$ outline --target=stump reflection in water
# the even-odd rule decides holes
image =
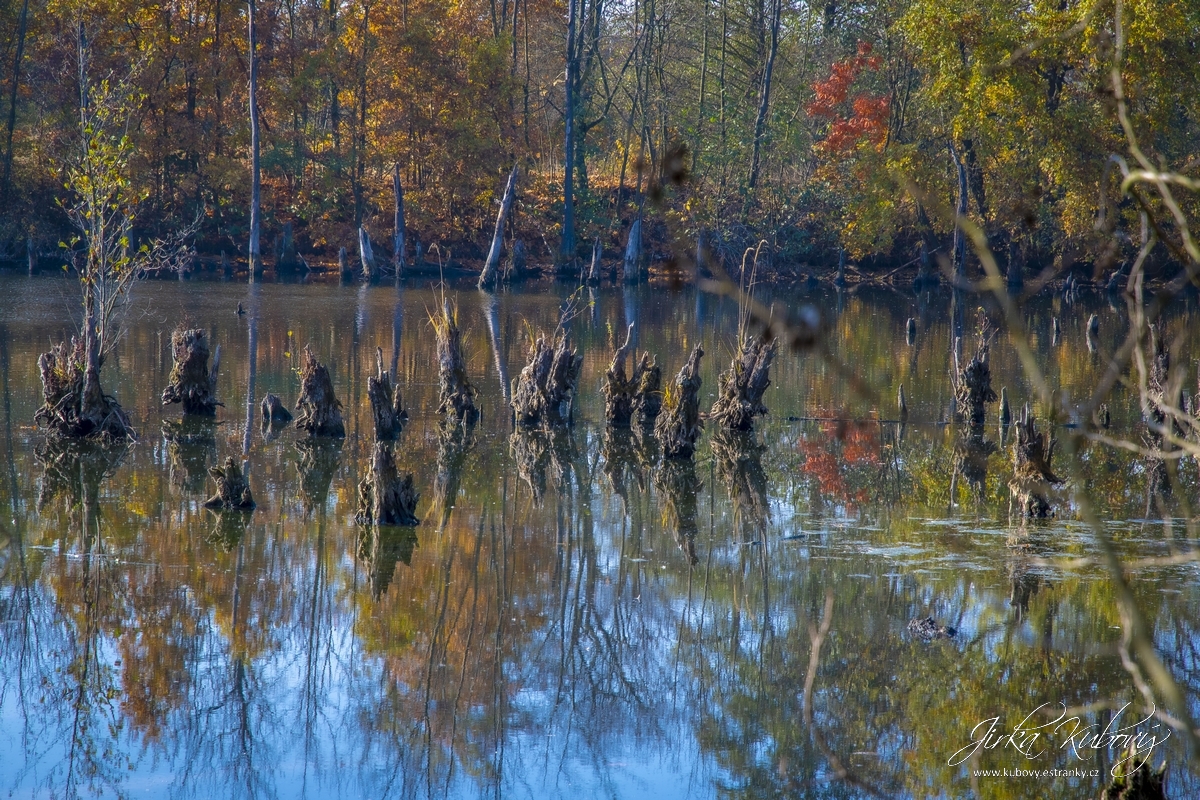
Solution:
[[[216,386],[220,360],[220,346],[214,353],[211,371],[208,364],[210,354],[206,332],[202,329],[186,329],[181,325],[172,333],[171,340],[173,363],[168,385],[161,397],[162,405],[182,404],[184,414],[211,417],[215,415],[216,407],[224,405],[216,399]]]
[[[433,505],[438,511],[438,530],[443,530],[448,523],[457,498],[463,469],[468,455],[475,446],[474,427],[445,419],[439,425],[438,434],[437,473],[434,485]]]
[[[415,513],[419,497],[411,473],[401,476],[397,468],[392,445],[382,442],[376,442],[373,447],[371,460],[367,474],[358,485],[359,503],[355,521],[363,525],[391,525],[414,526],[421,522]]]
[[[571,430],[564,428],[554,428],[546,430],[528,430],[517,427],[509,437],[510,453],[518,474],[530,488],[535,501],[541,501],[546,495],[548,474],[552,471],[556,490],[561,492],[570,485],[573,463],[580,455]]]
[[[295,442],[299,457],[297,467],[300,477],[300,489],[305,511],[309,513],[327,503],[333,479],[340,465],[342,450],[342,441],[334,439],[328,440],[302,439]]]
[[[672,533],[679,548],[687,557],[691,565],[699,563],[695,548],[695,538],[698,531],[697,514],[699,492],[704,486],[696,474],[694,462],[689,459],[665,459],[659,469],[655,472],[654,485],[660,496],[666,525]]]
[[[418,544],[418,537],[415,529],[411,527],[370,525],[361,529],[358,541],[358,557],[368,565],[371,594],[377,600],[384,595],[393,580],[398,564],[411,565],[413,554]]]
[[[231,552],[240,544],[246,533],[248,525],[253,516],[252,511],[235,509],[223,510],[209,509],[209,513],[214,517],[214,524],[206,539],[210,544],[226,552]]]
[[[179,421],[165,420],[162,425],[162,433],[170,465],[170,482],[190,493],[202,493],[207,483],[209,466],[216,460],[217,451],[216,438],[216,423],[207,417],[185,417]]]
[[[954,445],[954,470],[957,475],[961,475],[971,490],[981,500],[985,494],[988,458],[998,450],[996,443],[986,439],[983,425],[964,427]]]
[[[711,443],[718,478],[728,489],[733,502],[735,523],[742,531],[743,541],[759,541],[770,518],[770,510],[767,493],[768,485],[767,477],[761,461],[766,446],[758,442],[750,432],[742,431],[719,430],[714,434]]]
[[[657,465],[660,457],[660,450],[653,436],[636,427],[631,430],[609,429],[601,443],[600,456],[603,461],[603,471],[614,491],[621,499],[625,507],[629,508],[629,480],[633,481],[640,493],[648,489],[652,472]]]
[[[130,450],[126,444],[113,445],[101,442],[72,440],[56,437],[47,439],[36,446],[34,453],[36,459],[44,468],[37,503],[38,512],[43,511],[57,499],[62,498],[67,508],[84,507],[96,512],[101,482],[114,474]]]

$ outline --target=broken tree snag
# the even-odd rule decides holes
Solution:
[[[633,399],[633,407],[638,427],[644,430],[652,430],[662,409],[661,370],[654,358],[647,352],[643,352],[634,373],[632,381],[636,388]]]
[[[298,415],[296,421],[297,428],[313,436],[344,437],[345,432],[341,414],[342,405],[335,396],[332,382],[326,367],[319,362],[307,345],[304,352],[304,362],[301,369],[302,393],[297,403]]]
[[[374,426],[375,441],[395,440],[402,431],[408,415],[403,407],[401,394],[398,387],[394,386],[391,375],[384,367],[382,348],[377,348],[377,374],[367,378],[367,393],[371,404]]]
[[[633,402],[637,387],[634,381],[629,378],[626,371],[626,361],[629,354],[633,326],[632,322],[628,327],[624,344],[617,348],[605,376],[605,381],[601,390],[605,400],[605,414],[607,423],[611,426],[619,428],[629,428],[633,412]]]
[[[989,364],[989,342],[985,339],[981,344],[975,355],[958,377],[955,390],[958,413],[966,417],[971,428],[981,426],[985,423],[986,413],[985,403],[996,402],[997,397],[991,386],[991,376]]]
[[[391,445],[381,442],[375,442],[368,472],[358,486],[359,504],[356,520],[359,524],[414,526],[420,523],[414,512],[420,495],[415,489],[412,474],[400,477]]]
[[[220,358],[220,347],[215,352],[211,369],[208,365],[210,355],[206,332],[201,329],[186,329],[180,326],[172,333],[171,341],[174,364],[169,380],[169,386],[161,393],[163,406],[181,402],[185,414],[210,417],[215,416],[216,407],[224,405],[216,400],[215,391]]]
[[[477,286],[481,291],[494,288],[498,280],[503,242],[504,227],[515,197],[516,184],[519,172],[519,166],[515,165],[510,173],[502,199],[496,222],[493,239],[482,271]]]
[[[766,341],[760,337],[749,337],[744,340],[740,355],[734,358],[730,368],[718,377],[718,396],[709,415],[720,426],[729,430],[748,431],[753,430],[754,417],[766,414],[768,410],[762,402],[763,395],[770,384],[769,371],[776,352],[776,340]]]
[[[293,417],[283,404],[280,398],[276,395],[269,393],[263,397],[261,402],[262,422],[263,427],[277,426],[281,427],[292,421]]]
[[[435,330],[439,370],[439,394],[440,402],[438,413],[451,419],[471,424],[477,421],[480,414],[475,402],[477,391],[467,378],[466,363],[462,353],[461,334],[457,322],[457,308],[452,309],[447,301],[443,301],[440,315],[431,315],[431,322]]]
[[[564,426],[572,423],[574,402],[583,359],[571,346],[569,333],[560,327],[551,345],[544,334],[539,335],[530,350],[527,364],[518,377],[511,403],[518,425],[527,428]]]
[[[596,237],[593,244],[592,255],[585,282],[589,285],[597,285],[601,282],[602,254],[601,237]]]
[[[235,510],[253,510],[255,506],[248,480],[233,457],[227,457],[223,466],[210,468],[209,473],[217,484],[217,492],[205,503],[205,507]]]
[[[369,235],[363,226],[360,226],[358,230],[358,236],[361,266],[362,266],[362,278],[365,280],[370,280],[377,276],[378,271],[374,254]]]
[[[701,383],[698,366],[704,350],[696,344],[688,360],[678,374],[673,384],[663,393],[662,412],[658,417],[655,426],[655,432],[666,458],[691,458],[703,428],[699,413],[699,391]]]
[[[103,393],[99,382],[100,358],[98,353],[89,354],[83,340],[73,338],[70,343],[60,343],[41,355],[38,360],[44,401],[43,407],[35,413],[35,424],[66,438],[102,437],[121,441],[133,438],[133,432],[126,415],[115,399]]]
[[[1044,433],[1039,431],[1027,406],[1016,426],[1016,441],[1014,447],[1014,475],[1009,485],[1018,502],[1023,516],[1034,518],[1043,518],[1051,515],[1050,486],[1062,483],[1062,479],[1054,474],[1050,465],[1056,441],[1048,430]]]

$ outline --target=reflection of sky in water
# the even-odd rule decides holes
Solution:
[[[1098,567],[1055,564],[1098,552],[1068,495],[1054,521],[1022,524],[1008,516],[1008,447],[991,456],[981,495],[963,485],[950,497],[955,432],[939,425],[950,405],[945,302],[920,309],[894,295],[844,298],[830,344],[885,399],[903,382],[914,421],[901,438],[875,421],[841,435],[829,418],[889,419],[895,409],[856,395],[838,373],[811,356],[782,353],[773,370],[761,454],[718,465],[707,430],[696,460],[697,502],[669,505],[655,465],[609,470],[598,390],[614,338],[636,317],[639,344],[654,351],[668,380],[694,342],[704,345],[704,404],[711,403],[718,369],[727,367],[736,312],[731,303],[633,287],[600,292],[573,332],[586,358],[574,444],[544,463],[546,493],[536,499],[511,457],[504,379],[521,370],[526,325],[550,326],[565,289],[484,298],[458,293],[467,360],[484,408],[444,530],[434,507],[439,448],[430,310],[439,296],[413,287],[257,286],[255,397],[247,397],[247,321],[232,314],[248,289],[234,284],[143,283],[127,337],[104,373],[105,387],[128,408],[143,439],[97,491],[102,553],[84,554],[76,506],[57,500],[37,511],[44,470],[34,455],[38,349],[68,331],[69,286],[50,280],[3,279],[0,324],[9,358],[3,505],[9,509],[0,541],[0,790],[194,797],[752,797],[802,794],[813,787],[832,798],[858,795],[837,777],[829,753],[891,797],[970,791],[966,771],[946,768],[944,749],[986,716],[1020,717],[1042,702],[1078,704],[1133,696],[1114,649],[1120,633],[1110,585]],[[424,519],[410,559],[393,544],[366,549],[352,520],[371,424],[364,389],[378,347],[395,360],[411,422],[400,440],[399,459],[416,476]],[[242,415],[268,390],[294,406],[299,353],[307,342],[330,365],[350,435],[333,462],[326,500],[313,508],[292,430],[269,442]],[[162,438],[158,393],[171,366],[164,342],[181,312],[222,344],[219,421],[209,448],[181,454]],[[1124,557],[1166,556],[1180,548],[1186,520],[1147,518],[1144,469],[1131,455],[1091,451],[1085,460],[1097,503]],[[1164,657],[1182,671],[1196,670],[1199,568],[1189,565],[1146,570],[1133,581]],[[215,537],[215,517],[170,474],[240,452],[246,440],[258,510],[238,541]],[[1036,344],[1054,379],[1080,396],[1099,370],[1067,314],[1062,347]],[[811,626],[820,622],[826,589],[834,591],[833,621],[814,679],[814,732],[803,721]],[[928,614],[960,631],[954,639],[922,643],[906,633],[907,620]],[[1009,347],[994,347],[993,371],[1016,399],[1028,394]],[[1168,754],[1172,795],[1200,788],[1174,741]],[[1121,392],[1110,402],[1120,431],[1137,417],[1136,400]],[[903,345],[907,316],[921,316],[917,347]],[[1031,309],[1031,328],[1049,325],[1048,301]],[[993,784],[994,797],[1022,796],[1022,787]],[[1029,767],[999,756],[994,766]]]

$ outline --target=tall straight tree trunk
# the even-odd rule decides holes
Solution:
[[[400,172],[400,165],[397,160],[393,167],[394,213],[394,228],[393,259],[397,278],[401,277],[405,264],[405,242],[406,230],[403,189]],[[393,376],[396,370],[393,368]]]
[[[20,74],[27,29],[28,8],[29,0],[24,0],[18,24],[17,43],[10,85],[5,155],[2,181],[0,181],[0,200],[7,201],[9,197],[11,182],[11,172],[13,157],[13,142],[16,118],[16,109]],[[9,205],[6,201],[5,206]]]
[[[261,223],[260,213],[261,193],[259,122],[257,100],[257,41],[255,21],[255,0],[248,0],[249,22],[249,102],[251,145],[251,167],[252,175],[248,256],[249,264],[249,280],[252,284],[255,280],[255,272],[259,268]]]
[[[575,256],[574,193],[573,188],[575,142],[575,101],[577,74],[579,66],[576,42],[577,28],[577,12],[578,0],[568,0],[568,33],[566,53],[565,100],[564,185],[564,214],[560,254],[560,260],[565,267],[573,263]]]
[[[777,54],[783,0],[771,0],[770,43],[760,95],[760,102],[755,125],[751,166],[748,181],[749,188],[753,189],[758,182],[762,141],[766,130],[774,62]]]
[[[499,269],[500,258],[503,242],[504,227],[514,200],[519,167],[515,165],[509,176],[503,196],[490,249],[478,282],[478,288],[482,290],[491,288],[495,285]]]
[[[968,183],[967,172],[954,144],[950,142],[949,147],[952,158],[956,168],[958,183],[958,195],[956,207],[956,214],[958,218],[965,218],[968,212]],[[960,224],[956,222],[953,238],[953,267],[956,278],[961,278],[965,273],[965,234]]]

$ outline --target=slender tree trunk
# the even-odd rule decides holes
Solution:
[[[952,141],[948,146],[956,168],[958,183],[958,195],[956,209],[957,218],[965,218],[968,212],[968,181],[966,169]],[[956,223],[953,238],[953,265],[956,278],[961,278],[965,273],[965,235],[961,225]]]
[[[249,260],[249,280],[252,284],[255,280],[255,271],[259,269],[261,224],[260,212],[261,192],[259,122],[257,100],[257,40],[255,20],[255,0],[248,0],[249,24],[249,102],[251,145],[251,169],[252,175],[248,256]]]
[[[504,227],[514,200],[519,167],[515,165],[510,173],[502,199],[498,214],[492,243],[482,272],[478,282],[478,288],[484,290],[494,287],[498,274],[503,241]]]
[[[575,259],[575,231],[573,185],[575,154],[575,98],[578,67],[579,67],[576,42],[577,28],[577,9],[579,0],[568,0],[568,28],[565,83],[566,89],[565,104],[564,181],[563,187],[564,213],[560,257],[563,266],[569,266]]]
[[[10,86],[5,155],[3,173],[3,178],[0,182],[0,199],[8,206],[11,184],[11,172],[13,157],[13,142],[16,119],[16,110],[21,66],[22,62],[27,29],[28,8],[29,4],[28,0],[24,0],[19,20],[17,36],[17,43]]]
[[[402,275],[405,264],[405,241],[406,231],[403,188],[401,181],[399,161],[393,167],[394,213],[394,227],[393,260],[398,279]]]
[[[765,67],[760,96],[760,102],[755,125],[752,158],[748,182],[749,188],[754,189],[759,178],[761,146],[766,129],[774,62],[777,54],[782,7],[782,0],[772,0],[770,28],[770,44]]]

